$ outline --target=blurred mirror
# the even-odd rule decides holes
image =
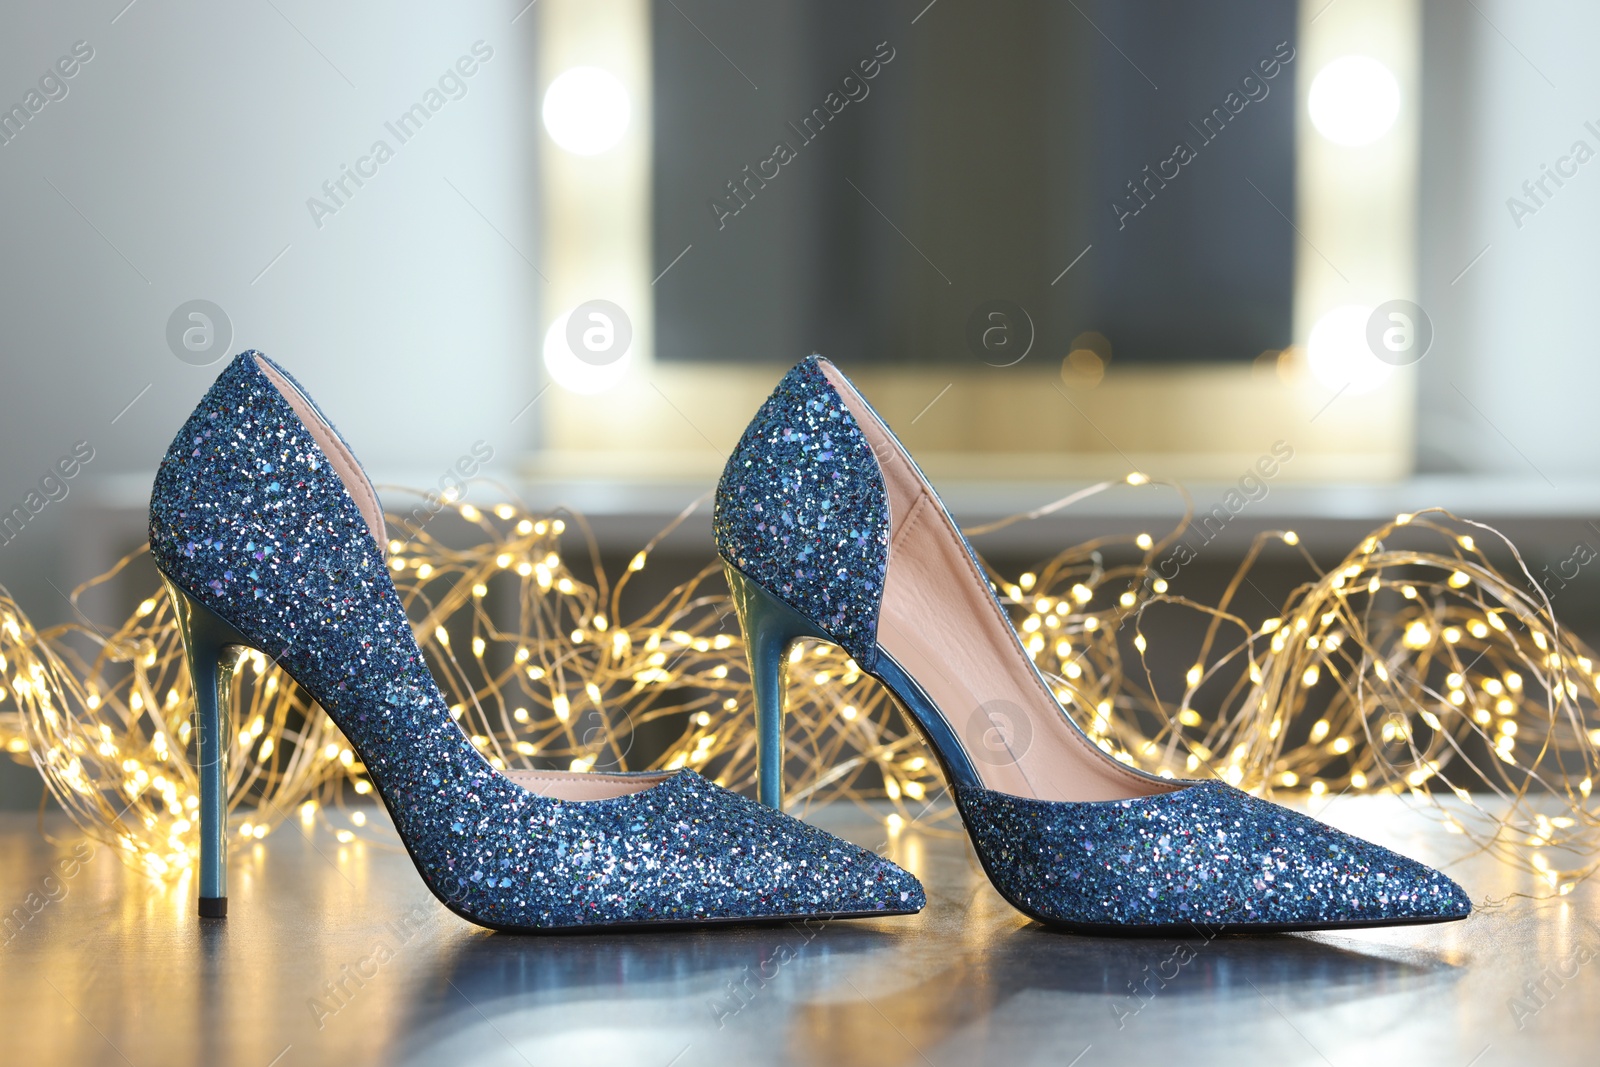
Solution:
[[[1207,5],[1156,0],[1125,2],[937,4],[915,19],[888,5],[786,1],[770,5],[694,4],[695,18],[717,29],[715,45],[669,3],[652,8],[654,115],[652,241],[659,261],[694,242],[696,255],[656,286],[656,356],[663,361],[788,362],[813,349],[856,365],[1060,363],[1074,349],[1121,364],[1240,363],[1292,343],[1296,84],[1300,76],[1296,0]]]

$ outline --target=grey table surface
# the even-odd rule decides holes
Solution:
[[[1041,928],[1007,906],[989,886],[963,838],[910,826],[889,839],[889,853],[925,880],[930,904],[918,917],[645,933],[532,936],[489,933],[458,919],[430,897],[403,852],[378,842],[340,845],[330,833],[289,823],[233,858],[229,919],[197,920],[190,884],[153,884],[59,817],[0,816],[0,899],[7,920],[0,952],[0,1060],[7,1064],[234,1065],[286,1067],[302,1064],[636,1064],[658,1067],[727,1063],[874,1065],[1175,1063],[1180,1064],[1595,1064],[1600,1057],[1600,884],[1583,883],[1562,899],[1531,899],[1532,877],[1468,850],[1399,798],[1345,798],[1328,808],[1325,819],[1445,867],[1480,906],[1464,923],[1326,934],[1128,939],[1077,936]],[[860,809],[833,807],[807,816],[872,848],[886,841],[884,827]]]

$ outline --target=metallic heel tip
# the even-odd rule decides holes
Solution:
[[[202,918],[225,918],[227,914],[227,897],[199,897],[198,915]]]

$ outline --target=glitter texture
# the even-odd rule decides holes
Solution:
[[[1452,880],[1421,864],[1212,779],[1178,789],[1152,777],[1152,795],[1124,800],[1088,802],[1047,801],[997,793],[979,785],[943,714],[876,644],[876,618],[887,570],[888,508],[879,462],[839,396],[811,356],[789,372],[755,417],[724,472],[717,499],[716,530],[720,551],[744,572],[822,627],[863,667],[888,687],[942,754],[963,819],[990,878],[1010,903],[1041,921],[1104,932],[1161,930],[1193,923],[1261,930],[1422,922],[1461,918],[1472,910],[1467,896]]]
[[[957,788],[958,805],[995,885],[1017,908],[1041,920],[1057,924],[1154,928],[1199,925],[1303,928],[1462,919],[1472,910],[1468,897],[1452,880],[1425,865],[1329,827],[1308,816],[1256,798],[1218,781],[1204,781],[1167,793],[1115,802],[1057,802],[1026,799],[981,789]]]
[[[877,654],[876,625],[888,560],[889,508],[881,471],[864,434],[813,356],[790,369],[755,415],[727,463],[716,493],[713,521],[719,553],[747,575],[822,627],[865,669],[871,670]]]
[[[535,929],[915,912],[925,903],[921,887],[910,875],[874,854],[715,785],[687,769],[623,797],[579,802],[542,797],[494,770],[453,721],[419,651],[380,550],[342,481],[293,410],[247,351],[225,369],[178,435],[158,471],[150,505],[151,554],[166,575],[281,663],[340,727],[366,767],[425,881],[438,898],[464,918],[495,928]]]

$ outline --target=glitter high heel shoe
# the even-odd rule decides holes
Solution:
[[[450,909],[476,924],[507,930],[613,927],[911,913],[924,906],[917,880],[885,859],[713,784],[693,772],[602,774],[494,770],[453,721],[415,640],[385,563],[383,518],[374,491],[342,439],[286,371],[249,351],[224,370],[175,439],[157,474],[150,509],[150,548],[174,601],[197,699],[201,796],[200,915],[224,916],[226,807],[222,761],[229,724],[228,675],[239,649],[253,648],[276,660],[323,708],[356,750],[428,888]]]
[[[1457,884],[1431,868],[1216,781],[1168,780],[1139,772],[1108,757],[1071,721],[1026,652],[964,538],[919,469],[880,418],[834,365],[814,355],[790,370],[758,412],[726,465],[716,496],[714,527],[748,650],[757,703],[761,798],[774,807],[782,803],[782,689],[789,645],[799,637],[834,641],[894,696],[934,749],[983,867],[1002,896],[1034,919],[1086,932],[1119,933],[1211,928],[1274,931],[1436,922],[1466,917],[1471,904]]]

